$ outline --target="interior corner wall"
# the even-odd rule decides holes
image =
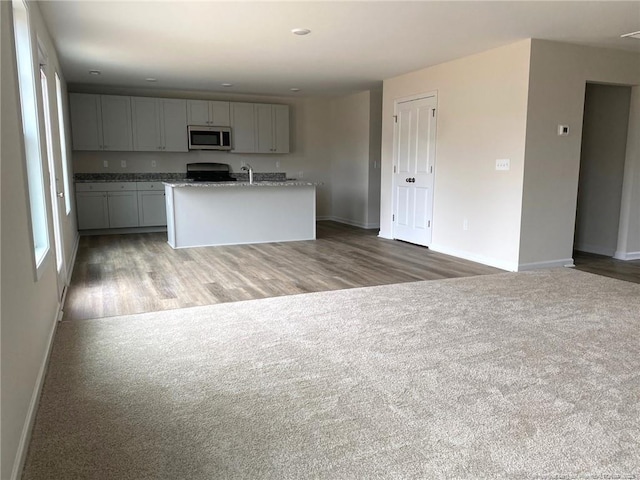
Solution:
[[[32,240],[30,228],[29,207],[17,73],[13,35],[12,2],[0,2],[1,66],[1,174],[1,271],[0,314],[1,343],[0,350],[1,406],[1,462],[0,479],[18,479],[20,473],[38,397],[40,383],[45,368],[50,341],[57,322],[58,303],[54,251],[50,251],[40,279],[35,281]],[[37,5],[29,2],[33,34],[39,26]],[[37,34],[50,43],[46,30],[38,30]],[[52,225],[50,214],[47,221]]]
[[[593,84],[588,84],[586,89],[580,161],[579,183],[574,246],[576,250],[609,256],[613,256],[617,248],[628,128],[631,88],[627,87]]]
[[[520,240],[519,271],[533,268],[559,266],[572,263],[580,155],[585,89],[587,82],[627,85],[638,85],[640,81],[640,55],[628,52],[579,46],[551,41],[532,40],[526,132],[526,143]],[[557,136],[558,125],[569,125],[569,136]],[[635,131],[631,137],[640,136],[640,131]]]
[[[623,183],[618,241],[615,258],[623,260],[640,260],[640,254],[640,122],[640,85],[632,88],[631,95],[625,166]]]
[[[367,224],[368,228],[379,228],[380,212],[381,176],[381,145],[382,123],[382,88],[372,89],[370,93],[369,156],[369,174],[368,203]]]
[[[370,105],[371,95],[370,91],[364,91],[352,95],[335,98],[331,101],[332,108],[330,129],[331,133],[331,174],[332,218],[336,221],[368,229],[369,197],[370,129]]]
[[[438,112],[436,138],[433,238],[431,249],[508,270],[516,270],[519,255],[521,202],[523,180],[530,51],[531,40],[524,40],[516,43],[386,80],[383,86],[383,108],[380,236],[393,239],[393,205],[392,184],[394,129],[394,101],[412,95],[437,91]],[[510,171],[495,171],[496,159],[510,159]],[[468,230],[462,230],[465,218],[468,224]]]

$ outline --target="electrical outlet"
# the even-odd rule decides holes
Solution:
[[[126,165],[126,160],[121,160],[121,166],[122,168],[126,168],[127,164]]]
[[[303,171],[299,171],[298,174],[298,178],[302,179],[304,177],[304,173]]]
[[[510,170],[510,159],[497,159],[496,162],[496,170],[502,171],[506,171]]]
[[[157,168],[157,164],[156,160],[152,160],[151,163],[151,167],[155,168],[156,166]]]
[[[104,160],[103,162],[103,166],[104,168],[108,168],[109,165],[107,160]]]
[[[469,229],[469,225],[468,220],[469,219],[465,218],[463,220],[463,229],[464,231],[468,231]]]
[[[278,169],[280,168],[280,161],[276,161],[275,165],[277,170]]]

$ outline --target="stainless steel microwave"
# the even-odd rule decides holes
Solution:
[[[231,129],[228,127],[197,126],[191,125],[188,128],[188,148],[191,150],[231,150]]]

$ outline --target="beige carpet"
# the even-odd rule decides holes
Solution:
[[[25,469],[24,479],[291,479],[580,478],[640,478],[640,286],[567,269],[393,285],[309,294],[60,324]]]

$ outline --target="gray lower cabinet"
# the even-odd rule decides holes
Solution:
[[[76,191],[76,196],[78,227],[79,230],[99,229],[109,228],[109,216],[107,192],[103,191]]]
[[[135,227],[139,226],[138,209],[138,203],[137,192],[133,191],[116,191],[114,192],[108,192],[109,220],[109,228],[120,228]]]
[[[166,226],[166,208],[163,182],[91,182],[76,184],[76,196],[78,223],[78,230],[90,230],[116,228],[149,227]]]
[[[165,194],[164,185],[160,182],[137,182],[138,210],[139,226],[167,226]]]

